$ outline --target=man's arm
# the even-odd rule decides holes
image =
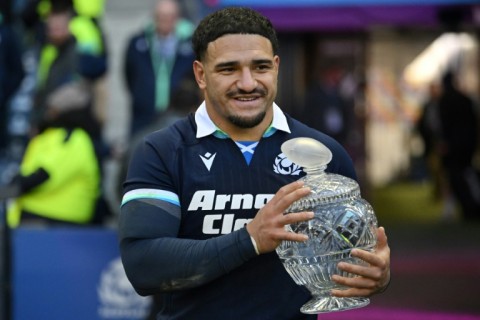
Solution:
[[[177,239],[177,234],[180,223],[179,208],[160,200],[133,200],[123,205],[121,209],[120,222],[120,249],[123,263],[128,277],[132,284],[139,294],[146,295],[158,292],[165,292],[196,287],[211,281],[241,265],[256,255],[252,242],[245,228],[229,234],[206,240]]]
[[[175,160],[170,153],[160,152],[146,137],[146,142],[138,146],[132,156],[125,184],[125,193],[121,209],[119,231],[122,261],[128,278],[139,294],[147,295],[157,292],[164,292],[201,286],[229,272],[256,256],[254,241],[260,254],[274,251],[282,240],[305,241],[304,236],[288,232],[283,227],[287,224],[312,219],[313,212],[284,215],[286,208],[292,203],[310,192],[309,188],[304,188],[302,182],[294,182],[281,188],[277,193],[256,215],[246,227],[232,233],[204,240],[196,240],[179,238],[181,218],[181,209],[175,185],[165,162]],[[170,141],[167,136],[162,136],[162,141]],[[168,155],[168,159],[158,155]]]
[[[284,227],[288,224],[311,219],[314,212],[303,212],[284,215],[286,208],[292,203],[309,193],[311,189],[303,187],[303,183],[296,181],[281,188],[271,200],[258,212],[253,220],[246,227],[232,233],[205,240],[177,239],[180,222],[180,207],[166,201],[149,199],[128,201],[122,206],[120,218],[120,251],[127,276],[139,294],[147,295],[152,293],[170,291],[196,287],[209,282],[238,267],[256,255],[255,242],[259,254],[272,252],[282,240],[299,241],[306,241],[305,235],[297,234],[286,231]]]

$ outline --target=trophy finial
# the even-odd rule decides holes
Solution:
[[[304,137],[299,137],[288,140],[282,144],[281,149],[282,151],[292,162],[305,168],[320,167],[325,167],[330,162],[332,158],[332,154],[330,150],[323,144],[315,139]]]

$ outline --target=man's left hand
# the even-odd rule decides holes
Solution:
[[[340,270],[356,275],[353,277],[344,277],[337,275],[332,275],[332,280],[337,283],[348,287],[348,289],[342,290],[331,290],[332,295],[338,297],[358,297],[360,296],[367,297],[384,291],[390,282],[390,249],[387,242],[387,238],[384,227],[377,228],[377,244],[374,251],[370,252],[359,249],[353,249],[350,254],[365,261],[368,265],[364,266],[341,262],[337,265]]]

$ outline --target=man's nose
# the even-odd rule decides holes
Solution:
[[[238,79],[237,84],[238,88],[243,90],[247,92],[253,91],[257,86],[257,82],[250,68],[243,68],[241,72],[240,78]]]

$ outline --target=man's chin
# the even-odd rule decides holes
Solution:
[[[253,128],[259,125],[264,119],[266,114],[267,113],[263,112],[255,116],[251,117],[231,116],[228,118],[231,123],[240,128],[247,129]]]

